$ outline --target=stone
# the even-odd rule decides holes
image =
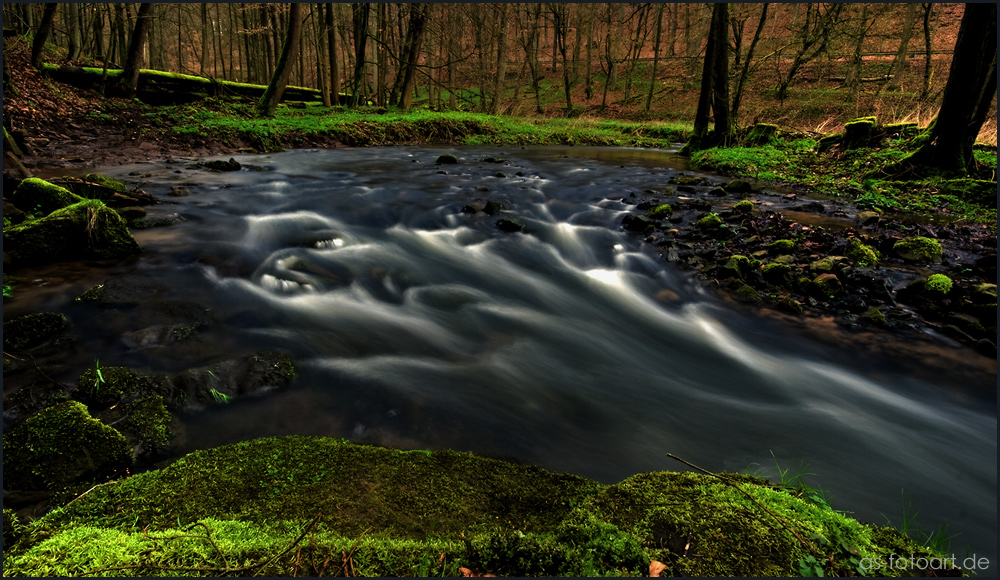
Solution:
[[[84,201],[84,199],[64,188],[38,178],[30,178],[22,181],[10,196],[10,202],[30,216],[41,217],[50,214],[55,211]]]
[[[742,179],[734,179],[724,186],[726,191],[732,193],[750,193],[753,189],[752,185],[747,181]]]
[[[865,244],[856,238],[850,238],[847,242],[845,249],[845,253],[846,257],[859,266],[876,266],[879,262],[879,256],[877,251],[872,247]]]
[[[915,237],[905,238],[896,242],[893,246],[893,252],[902,259],[913,262],[922,263],[936,263],[940,262],[943,256],[943,251],[939,242],[931,238],[917,236]]]
[[[237,171],[241,169],[242,165],[233,158],[231,158],[227,161],[217,160],[206,161],[203,165],[206,169],[224,172]]]
[[[821,298],[826,298],[836,296],[843,292],[843,287],[840,281],[835,274],[829,273],[824,273],[815,277],[811,282],[810,289],[814,296]]]
[[[21,350],[33,347],[41,344],[63,330],[66,325],[66,319],[64,315],[59,313],[44,312],[22,315],[3,323],[3,341],[5,349],[16,350]]]
[[[440,164],[458,164],[458,159],[455,155],[451,154],[443,154],[436,157],[435,163]]]
[[[3,436],[4,476],[4,489],[31,490],[58,490],[71,483],[105,479],[124,472],[133,462],[132,450],[121,433],[92,417],[80,402],[67,401],[43,410]]]
[[[525,224],[514,218],[502,218],[496,222],[496,227],[502,231],[507,232],[523,232],[526,228]]]
[[[118,213],[96,200],[85,200],[58,210],[42,218],[4,229],[4,245],[12,266],[37,265],[79,259],[118,259],[139,253],[141,249],[129,231],[126,222]]]

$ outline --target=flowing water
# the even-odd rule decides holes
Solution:
[[[642,471],[685,468],[665,456],[669,451],[713,471],[743,471],[750,465],[808,463],[811,483],[829,491],[831,504],[867,522],[899,521],[904,501],[920,511],[918,522],[930,528],[947,519],[961,536],[951,546],[963,558],[965,548],[996,563],[996,362],[942,341],[911,341],[843,331],[826,318],[799,320],[759,315],[707,294],[697,282],[617,227],[629,207],[614,199],[662,187],[682,166],[669,152],[602,148],[404,148],[305,150],[236,158],[251,168],[237,173],[209,173],[179,164],[143,164],[104,171],[133,182],[138,171],[144,190],[175,203],[151,208],[150,215],[180,213],[186,223],[135,232],[145,252],[139,261],[104,267],[58,265],[33,271],[34,291],[9,305],[10,312],[46,309],[66,310],[82,339],[67,356],[80,359],[75,373],[99,356],[102,365],[123,364],[168,371],[200,365],[258,349],[283,349],[296,361],[300,379],[290,388],[184,416],[183,451],[279,433],[329,435],[408,448],[451,448],[513,458],[611,483]],[[215,324],[185,347],[136,350],[120,339],[128,323],[84,323],[93,313],[71,303],[72,297],[107,277],[125,273],[157,279],[171,285],[170,299],[195,301],[212,309]],[[503,233],[493,225],[498,218],[461,212],[466,203],[487,199],[499,201],[527,226],[527,233]],[[459,165],[435,165],[441,152],[457,152]],[[168,199],[167,191],[184,183],[193,195]]]

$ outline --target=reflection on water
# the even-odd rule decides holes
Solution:
[[[171,186],[184,182],[193,195],[151,211],[182,214],[188,221],[169,228],[136,232],[146,252],[138,262],[101,268],[50,267],[31,274],[49,282],[46,290],[11,304],[11,313],[40,307],[65,310],[82,337],[73,355],[82,370],[98,352],[102,365],[123,364],[170,370],[208,362],[253,349],[284,349],[298,362],[299,380],[290,389],[184,417],[182,451],[273,434],[333,435],[403,447],[454,448],[517,458],[611,483],[640,471],[683,468],[665,457],[668,451],[715,470],[743,471],[751,464],[806,462],[836,506],[878,524],[900,512],[900,490],[930,527],[947,518],[974,552],[984,554],[996,545],[996,362],[934,340],[898,345],[883,335],[847,334],[827,321],[752,314],[706,294],[691,280],[617,228],[627,206],[612,200],[661,188],[679,167],[669,151],[568,148],[458,148],[459,165],[434,165],[439,148],[399,148],[292,152],[237,158],[251,170],[223,174],[149,164],[109,171],[115,177],[140,170],[146,191],[162,197]],[[145,352],[130,350],[119,340],[129,321],[97,325],[94,311],[72,303],[70,298],[110,273],[130,272],[166,282],[170,299],[195,301],[213,309],[215,324],[188,343]],[[495,200],[505,208],[500,217],[462,212],[472,200]],[[527,233],[503,234],[493,225],[501,217],[517,217]]]

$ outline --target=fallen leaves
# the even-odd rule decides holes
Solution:
[[[654,560],[650,563],[649,570],[649,577],[659,577],[661,572],[666,568],[666,565],[658,561]]]

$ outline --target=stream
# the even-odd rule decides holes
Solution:
[[[299,379],[289,388],[183,415],[178,453],[269,435],[325,435],[410,449],[451,448],[520,461],[613,483],[638,472],[687,469],[666,456],[668,451],[714,472],[808,464],[806,483],[827,490],[830,504],[865,522],[899,524],[905,504],[920,512],[915,525],[930,530],[948,520],[958,563],[973,553],[996,564],[996,362],[943,341],[916,345],[887,333],[847,332],[825,318],[801,320],[755,312],[717,297],[618,225],[629,207],[616,199],[665,187],[668,178],[686,167],[670,151],[571,147],[394,147],[300,151],[236,157],[244,170],[218,174],[193,167],[190,160],[129,165],[100,171],[170,202],[148,208],[150,216],[180,214],[186,222],[134,232],[143,256],[120,264],[59,264],[20,272],[32,285],[5,306],[4,318],[41,309],[65,312],[79,340],[63,356],[68,383],[94,362],[173,372],[258,350],[284,350],[295,360]],[[188,341],[143,349],[121,338],[134,329],[129,317],[101,318],[96,307],[73,303],[73,297],[110,277],[129,274],[166,283],[170,300],[195,302],[211,309],[214,324]],[[500,201],[503,215],[462,213],[476,199]],[[506,234],[494,226],[499,217],[518,217],[527,231]],[[459,164],[435,164],[440,153],[456,153]],[[174,186],[187,187],[189,197],[167,196]]]

